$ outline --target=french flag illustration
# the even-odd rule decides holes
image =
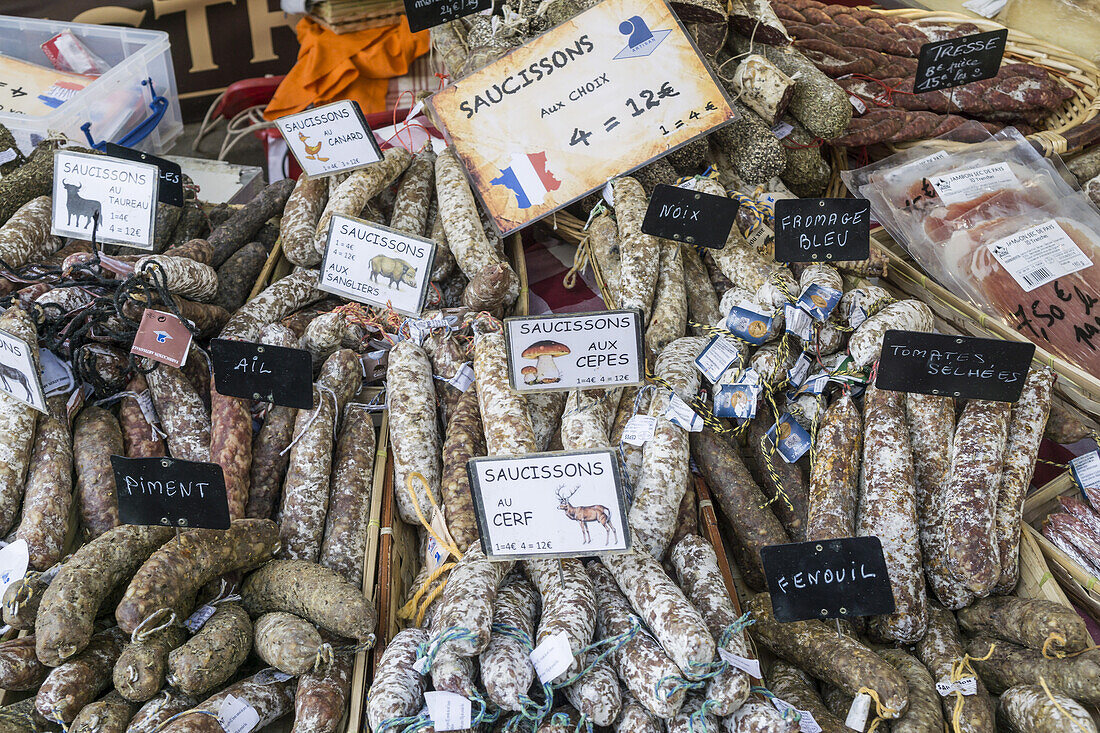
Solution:
[[[547,193],[558,189],[561,184],[546,168],[547,160],[546,151],[534,153],[512,155],[510,166],[501,170],[501,175],[489,182],[494,185],[504,185],[515,194],[519,208],[524,209],[543,204]]]

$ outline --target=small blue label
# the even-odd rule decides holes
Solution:
[[[755,416],[761,387],[757,384],[740,384],[723,384],[715,395],[714,400],[714,414],[720,417],[733,417],[743,419],[749,419]]]
[[[825,321],[829,316],[843,295],[841,291],[821,286],[815,283],[810,285],[798,300],[797,305],[815,319],[819,321]]]
[[[753,345],[760,345],[764,343],[773,320],[772,318],[740,306],[734,306],[726,317],[726,326],[727,330]]]
[[[794,419],[789,413],[785,413],[780,419],[778,423],[770,428],[766,435],[769,440],[776,446],[778,451],[785,461],[792,464],[798,461],[811,447],[811,436]]]

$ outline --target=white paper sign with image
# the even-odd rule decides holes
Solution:
[[[382,154],[357,102],[345,100],[279,118],[275,122],[286,143],[307,176],[321,176],[363,167],[382,159]]]
[[[513,389],[519,392],[536,392],[579,388],[614,387],[641,384],[644,380],[641,313],[634,309],[573,314],[505,318],[504,324],[510,382]]]
[[[46,401],[41,385],[39,371],[33,363],[29,346],[25,341],[5,331],[0,330],[0,390],[15,399],[26,404],[43,413],[47,413]]]
[[[336,214],[331,220],[318,288],[359,302],[389,308],[403,315],[419,316],[427,296],[429,280],[436,251],[435,244],[429,240],[402,233],[377,224]]]
[[[505,560],[527,557],[577,557],[624,551],[630,547],[626,502],[616,452],[606,450],[537,453],[520,456],[476,458],[468,462],[467,469],[481,537],[482,547],[489,559]]]
[[[96,219],[96,241],[101,244],[108,243],[149,250],[152,246],[160,173],[155,165],[84,153],[58,151],[54,157],[54,178],[52,196],[52,235],[90,240]]]

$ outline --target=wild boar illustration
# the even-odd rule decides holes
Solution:
[[[379,275],[389,279],[389,286],[399,291],[401,283],[415,287],[416,281],[417,269],[403,260],[382,255],[377,255],[370,260],[371,270],[371,281],[378,282]]]

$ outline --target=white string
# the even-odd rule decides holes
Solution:
[[[323,405],[321,403],[326,393],[332,396],[334,411],[338,404],[338,400],[333,389],[317,383],[316,388],[320,394],[318,405],[312,412],[312,414],[300,433],[295,437],[287,447],[280,451],[280,455],[284,455],[291,450],[302,437],[308,432],[320,413]],[[334,419],[333,424],[334,437],[336,432],[336,422]]]

